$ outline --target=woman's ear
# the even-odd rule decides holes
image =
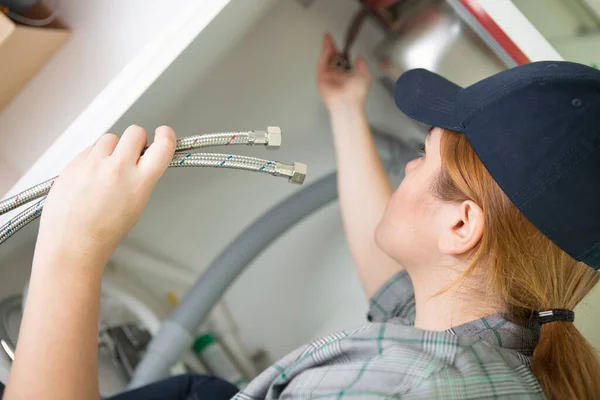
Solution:
[[[442,254],[457,256],[465,254],[473,250],[482,238],[485,224],[484,212],[480,206],[471,200],[467,200],[460,203],[448,204],[451,208],[447,210],[448,214],[446,219],[447,223],[443,230],[438,243],[439,249]]]

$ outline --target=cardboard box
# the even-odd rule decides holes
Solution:
[[[16,24],[0,11],[0,112],[10,103],[12,99],[45,64],[69,37],[70,33],[60,21],[56,21],[45,27],[34,27]],[[31,14],[38,18],[48,13],[44,8],[33,10]]]

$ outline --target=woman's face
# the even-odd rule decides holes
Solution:
[[[432,188],[441,166],[440,149],[440,139],[443,134],[443,130],[439,128],[433,128],[429,133],[425,142],[424,150],[420,157],[407,163],[405,170],[405,177],[388,204],[386,211],[376,231],[376,241],[382,250],[405,267],[427,263],[435,263],[441,255],[438,249],[438,239],[444,219],[442,215],[445,211],[445,204],[434,196]]]

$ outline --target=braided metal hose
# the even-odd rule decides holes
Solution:
[[[235,155],[204,153],[199,153],[193,154],[189,153],[184,155],[175,155],[169,167],[213,167],[217,168],[224,167],[228,167],[234,169],[238,169],[275,174],[275,168],[276,162],[250,157]]]
[[[264,173],[274,176],[287,177],[290,183],[303,184],[307,171],[306,165],[299,163],[289,165],[274,161],[238,155],[203,153],[182,153],[194,149],[215,146],[242,145],[252,145],[259,144],[264,145],[269,149],[278,148],[281,144],[281,130],[276,127],[270,127],[265,131],[245,131],[201,134],[177,139],[176,152],[169,166],[170,168],[189,167],[207,167],[233,169]],[[19,214],[0,227],[0,245],[25,226],[38,218],[41,214],[46,196],[49,192],[58,177],[54,177],[5,200],[0,202],[0,215],[7,213],[31,201],[41,198],[37,203]]]
[[[30,223],[36,220],[41,214],[46,197],[44,197],[35,204],[17,215],[0,228],[0,244],[4,243],[8,239],[21,229]]]
[[[281,130],[277,127],[268,127],[266,131],[247,131],[229,132],[202,134],[181,138],[177,140],[176,153],[206,147],[237,145],[247,145],[251,146],[257,144],[264,145],[269,149],[275,149],[280,147],[281,143]]]
[[[257,144],[264,145],[269,149],[275,149],[280,147],[281,143],[281,130],[277,127],[269,127],[264,131],[248,131],[213,133],[201,134],[177,139],[176,154],[200,148],[234,145],[247,145],[251,146]],[[19,207],[24,204],[48,194],[57,177],[55,177],[0,202],[0,216]],[[181,166],[213,166],[211,165],[191,165],[183,162]],[[236,169],[244,169],[254,171],[254,169],[238,168]],[[292,183],[300,183],[297,179]],[[285,174],[278,174],[285,176],[290,177]],[[258,172],[263,172],[260,168]],[[179,165],[171,165],[176,167]]]
[[[171,168],[184,167],[210,167],[242,170],[266,173],[275,176],[281,176],[288,177],[290,182],[301,184],[304,180],[306,172],[306,165],[294,162],[294,165],[288,165],[277,162],[248,157],[231,155],[215,154],[188,154],[186,155],[175,155],[169,167]],[[52,184],[47,184],[47,191],[35,198],[44,197],[35,204],[13,218],[0,228],[0,245],[10,238],[17,232],[31,222],[35,221],[41,214],[46,196]],[[36,193],[40,193],[39,189]]]
[[[56,177],[55,177],[32,187],[18,194],[0,202],[0,216],[23,205],[31,201],[44,196],[48,193],[50,189],[54,184]]]
[[[203,153],[189,153],[184,155],[176,154],[171,162],[170,167],[208,167],[237,169],[265,173],[270,175],[287,177],[291,183],[302,184],[305,178],[307,170],[306,164],[296,163],[289,165],[274,161],[265,160],[257,158],[235,155]]]

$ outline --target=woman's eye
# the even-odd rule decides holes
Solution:
[[[419,156],[421,157],[425,157],[426,151],[425,144],[423,143],[422,142],[419,146]]]

